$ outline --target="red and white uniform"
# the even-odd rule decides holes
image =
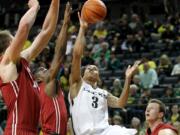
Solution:
[[[66,135],[67,127],[67,112],[65,103],[64,98],[64,96],[62,90],[60,90],[58,91],[58,95],[55,97],[51,97],[47,96],[44,90],[45,89],[45,85],[46,84],[42,83],[38,86],[40,86],[40,94],[41,112],[41,122],[43,135],[47,135],[55,133],[56,134],[62,135]]]
[[[158,135],[159,131],[163,129],[172,129],[174,131],[178,134],[177,128],[176,130],[172,125],[164,123],[160,123],[155,129],[152,133],[149,128],[148,130],[147,128],[146,132],[146,135]]]
[[[20,66],[18,78],[14,81],[9,82],[4,84],[0,78],[0,89],[2,93],[3,99],[7,107],[7,124],[5,130],[4,135],[35,135],[37,134],[38,124],[40,109],[39,92],[39,88],[37,84],[34,80],[31,74],[28,63],[25,59],[21,58],[20,62]]]

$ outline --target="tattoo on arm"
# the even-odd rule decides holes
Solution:
[[[118,98],[114,96],[110,93],[108,93],[107,102],[108,102],[108,106],[112,108],[120,108],[119,102],[119,98]]]

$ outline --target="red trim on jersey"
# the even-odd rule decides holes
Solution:
[[[146,135],[158,135],[159,131],[163,129],[170,129],[177,133],[178,135],[178,132],[176,128],[169,124],[164,123],[160,123],[154,130],[154,131],[150,133],[150,129],[149,127],[146,131]]]
[[[28,63],[25,59],[21,58],[20,60],[20,64],[18,67],[18,76],[16,80],[5,83],[0,79],[0,88],[5,105],[6,103],[7,109],[7,122],[5,130],[4,135],[11,135],[11,134],[15,135],[19,135],[23,134],[23,135],[27,134],[32,135],[36,135],[37,133],[38,123],[40,108],[40,103],[38,93],[38,85],[35,85],[34,80],[29,69],[29,65]]]
[[[66,107],[62,90],[58,90],[58,93],[55,98],[54,96],[53,98],[46,95],[45,90],[44,92],[45,86],[45,82],[44,84],[43,82],[39,84],[40,88],[40,92],[41,110],[41,120],[42,130],[44,135],[48,135],[50,133],[55,133],[63,135],[66,135],[67,127],[67,112]]]

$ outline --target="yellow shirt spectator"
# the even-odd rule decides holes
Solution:
[[[94,31],[93,35],[97,37],[98,39],[102,38],[106,38],[107,34],[108,34],[107,31],[108,30],[102,29],[98,29]]]
[[[148,63],[150,67],[151,68],[156,69],[156,63],[153,61],[148,61]],[[140,64],[138,68],[139,70],[139,72],[143,72],[144,71],[143,66],[143,64]]]

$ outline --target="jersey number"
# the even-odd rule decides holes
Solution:
[[[98,106],[98,97],[93,96],[92,99],[93,100],[92,105],[93,108],[97,108]]]

